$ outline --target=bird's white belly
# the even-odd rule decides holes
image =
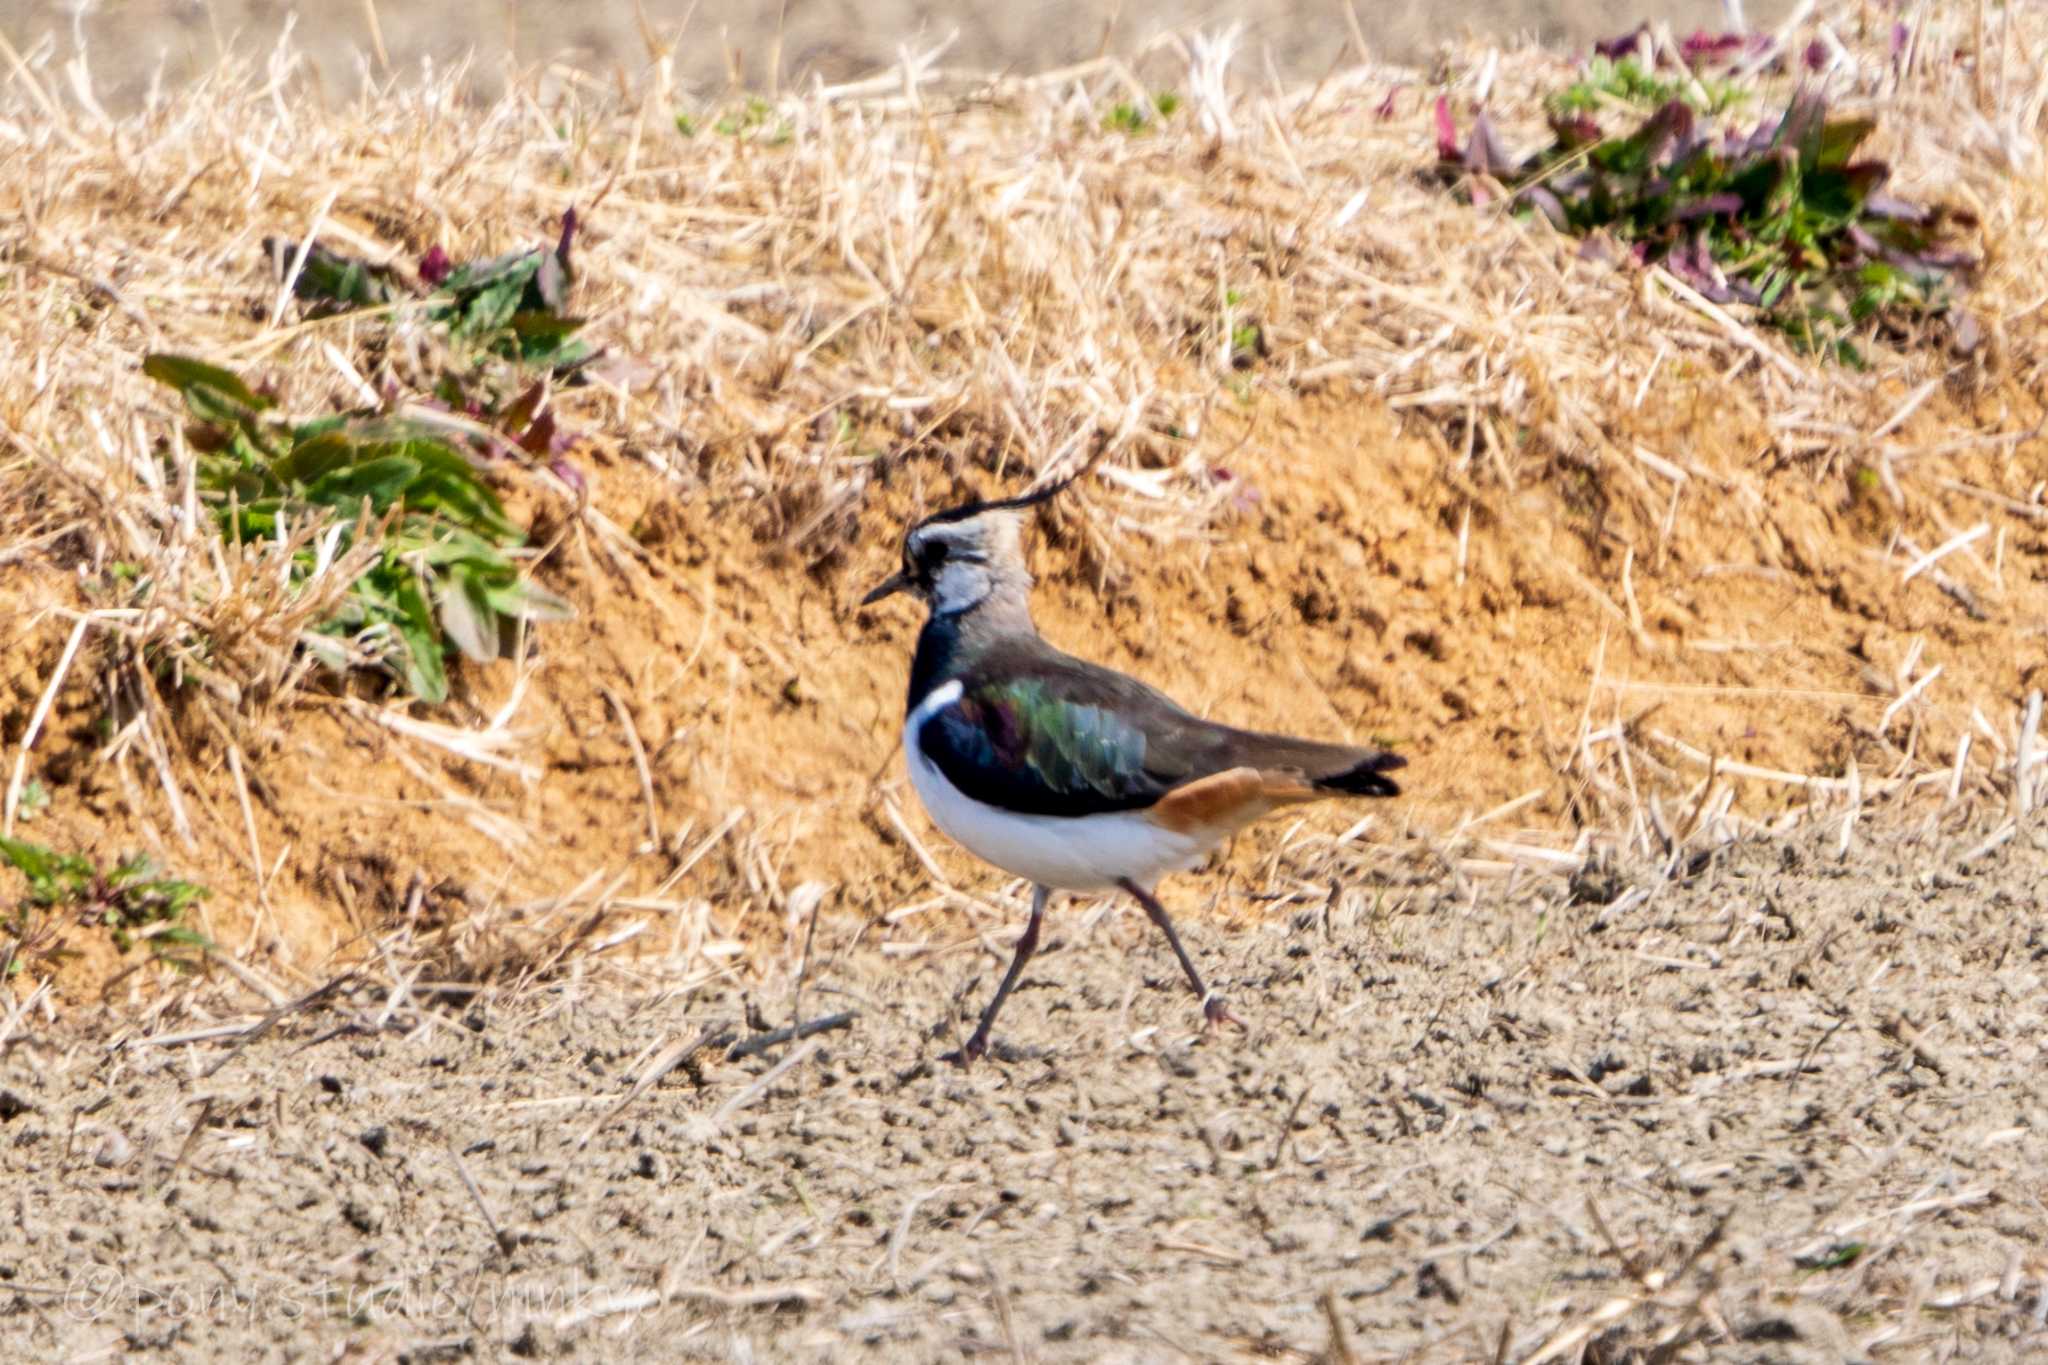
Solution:
[[[1162,874],[1196,867],[1208,853],[1212,841],[1155,826],[1139,812],[1114,812],[1065,817],[1007,811],[977,800],[960,791],[918,747],[917,730],[936,708],[928,703],[912,714],[905,730],[905,751],[912,784],[931,819],[943,832],[978,857],[1012,874],[1055,889],[1082,891],[1108,889],[1125,877],[1148,889]]]

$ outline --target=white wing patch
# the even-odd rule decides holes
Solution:
[[[910,712],[906,722],[906,748],[910,742],[908,737],[916,733],[940,711],[960,700],[964,693],[964,686],[960,680],[955,679],[936,687]]]

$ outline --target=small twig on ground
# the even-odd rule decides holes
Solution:
[[[1906,1048],[1914,1060],[1946,1079],[1950,1071],[1940,1057],[1928,1047],[1917,1031],[1903,1015],[1893,1014],[1880,1024],[1880,1031]]]
[[[1617,1262],[1631,1278],[1641,1280],[1640,1268],[1635,1257],[1623,1249],[1600,1209],[1596,1199],[1589,1195],[1586,1205],[1589,1216]]]
[[[263,1037],[285,1018],[318,1005],[359,976],[357,971],[351,970],[333,978],[303,995],[269,1012],[244,1032],[230,1051],[217,1060],[201,1073],[200,1080],[209,1079],[234,1060],[249,1046]]]
[[[1008,1289],[992,1262],[984,1261],[984,1276],[988,1281],[998,1323],[1011,1358],[1020,1365],[1028,1359],[1017,1330]]]
[[[655,1056],[635,1079],[627,1094],[602,1116],[587,1127],[573,1145],[578,1149],[585,1147],[593,1136],[614,1120],[672,1070],[702,1049],[722,1043],[731,1035],[730,1025],[714,1024],[688,1042],[670,1046]]]
[[[1725,1234],[1729,1217],[1724,1213],[1686,1256],[1668,1278],[1662,1282],[1667,1285],[1675,1284],[1686,1276],[1701,1259],[1719,1245]]]
[[[618,717],[637,773],[647,817],[650,843],[653,850],[659,852],[662,847],[662,835],[659,806],[645,749],[624,700],[611,687],[600,687]]]
[[[1247,1258],[1243,1254],[1210,1244],[1186,1239],[1161,1237],[1155,1241],[1154,1246],[1159,1251],[1182,1252],[1200,1257],[1219,1266],[1241,1266]],[[1216,1168],[1212,1165],[1211,1170],[1213,1174]]]
[[[1305,1083],[1297,1095],[1280,1127],[1273,1152],[1267,1163],[1267,1170],[1276,1170],[1285,1152],[1295,1121],[1313,1088],[1312,1084]]]
[[[812,899],[804,942],[795,979],[792,988],[792,1000],[790,1016],[793,1027],[802,1027],[801,998],[807,974],[817,925],[818,915],[824,899],[822,895]]]
[[[517,1236],[499,1225],[485,1201],[481,1190],[455,1146],[451,1142],[447,1148],[449,1156],[462,1182],[475,1203],[501,1253],[508,1258],[519,1244]]]
[[[583,1302],[577,1307],[559,1316],[554,1323],[556,1332],[563,1332],[599,1318],[627,1313],[636,1313],[660,1304],[663,1298],[657,1290],[644,1290],[612,1295],[601,1299]]]
[[[168,1184],[179,1173],[212,1116],[216,1101],[212,1095],[202,1099],[199,1113],[165,1176],[164,1183]]]
[[[859,1016],[858,1011],[845,1011],[757,1034],[729,1045],[725,1055],[727,1061],[739,1061],[766,1051],[785,1042],[799,1041],[820,1033],[848,1028]]]
[[[905,1289],[901,1271],[901,1254],[917,1209],[926,1202],[944,1192],[950,1186],[942,1184],[912,1196],[905,1204],[891,1233],[886,1259],[891,1282],[900,1290]]]
[[[1320,1305],[1329,1326],[1331,1335],[1328,1356],[1337,1365],[1359,1365],[1359,1359],[1352,1345],[1349,1332],[1343,1320],[1334,1290],[1326,1288],[1320,1298]]]
[[[2034,690],[2028,696],[2014,761],[2016,819],[2023,820],[2031,814],[2035,805],[2035,778],[2030,770],[2034,765],[2037,740],[2039,735],[2043,703],[2042,691]]]
[[[698,1121],[695,1126],[695,1133],[699,1140],[708,1140],[718,1134],[731,1117],[755,1101],[786,1073],[815,1054],[822,1045],[815,1038],[794,1050],[745,1089],[731,1097],[706,1119]]]
[[[1812,1064],[1819,1053],[1835,1035],[1839,1031],[1850,1022],[1848,1016],[1839,1020],[1822,1035],[1805,1054],[1798,1067],[1792,1074],[1792,1079],[1788,1088],[1797,1089],[1801,1075],[1812,1068]]]
[[[238,961],[231,955],[215,946],[209,945],[202,951],[208,961],[222,968],[253,992],[263,997],[272,1008],[285,1006],[288,998],[273,985],[245,964]]]
[[[710,1285],[683,1285],[672,1288],[667,1295],[672,1300],[689,1300],[710,1303],[723,1308],[733,1309],[791,1303],[808,1304],[819,1302],[824,1296],[816,1287],[801,1282],[778,1285],[764,1285],[742,1290],[727,1291]]]

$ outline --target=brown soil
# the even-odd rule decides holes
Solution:
[[[562,983],[511,1003],[471,1005],[364,980],[252,1041],[152,1042],[149,1023],[15,1035],[0,1065],[0,1174],[24,1198],[0,1239],[0,1342],[11,1359],[145,1352],[181,1359],[534,1359],[1531,1360],[1553,1336],[1587,1359],[1793,1361],[2038,1358],[2048,1293],[2042,933],[2021,923],[2048,868],[2038,831],[1958,875],[1949,843],[1891,835],[1886,856],[1841,860],[1814,844],[1736,850],[1625,909],[1427,881],[1307,893],[1233,934],[1193,925],[1191,947],[1251,1027],[1208,1039],[1169,955],[1134,911],[1102,919],[1061,910],[998,1035],[1007,1058],[963,1075],[931,1059],[958,1038],[1000,969],[1002,948],[938,931],[932,952],[893,962],[822,926],[800,1009],[859,1015],[771,1080],[780,1051],[735,1065],[695,1055],[578,1145],[648,1068],[744,1008],[728,987],[648,994]],[[786,981],[751,997],[774,1025],[789,1018]]]
[[[598,339],[657,376],[624,404],[588,387],[556,395],[591,487],[582,509],[506,473],[513,509],[553,551],[535,572],[581,613],[540,633],[525,659],[457,673],[457,702],[436,715],[319,687],[223,713],[191,685],[148,728],[161,752],[110,742],[110,630],[89,632],[22,771],[56,798],[20,832],[106,861],[138,848],[213,889],[200,929],[290,988],[398,926],[443,975],[504,981],[638,923],[631,951],[757,945],[771,951],[811,907],[872,922],[920,896],[988,885],[988,873],[933,836],[891,762],[915,617],[905,602],[855,610],[912,518],[952,498],[1014,482],[1019,420],[978,356],[1028,346],[1036,457],[1051,458],[1049,431],[1106,425],[1058,354],[1081,308],[1105,331],[1104,385],[1153,393],[1145,434],[1038,529],[1039,622],[1056,643],[1142,675],[1198,709],[1237,723],[1399,745],[1410,759],[1404,800],[1377,808],[1368,843],[1460,830],[1464,819],[1535,792],[1493,835],[1595,854],[1650,847],[1636,796],[1699,812],[1711,758],[1821,776],[1927,774],[1975,734],[1964,797],[2006,801],[2019,704],[2042,683],[2048,596],[2038,310],[2026,304],[2034,190],[1970,161],[1901,163],[1960,165],[1985,212],[1987,352],[1957,366],[1923,347],[1847,379],[1763,345],[1768,364],[1569,245],[1474,211],[1417,178],[1432,136],[1427,103],[1400,73],[1369,72],[1296,120],[1294,158],[1212,147],[1189,114],[1139,139],[1087,120],[1044,122],[970,94],[918,134],[944,137],[921,202],[933,235],[902,315],[873,307],[871,258],[907,256],[871,186],[896,173],[884,137],[840,141],[822,104],[789,142],[647,130],[644,101],[562,95],[565,125],[590,129],[551,178],[527,174],[530,129],[443,101],[336,112],[277,103],[231,66],[219,97],[252,118],[292,115],[290,156],[246,191],[233,129],[210,94],[133,122],[152,153],[65,125],[38,174],[6,182],[35,226],[21,275],[37,304],[0,317],[15,355],[0,400],[26,431],[0,506],[24,539],[0,558],[0,742],[11,766],[79,608],[107,608],[124,528],[170,519],[140,480],[177,418],[134,361],[153,346],[238,357],[303,413],[350,401],[322,347],[368,349],[353,328],[258,325],[276,289],[251,244],[323,209],[333,240],[404,261],[445,240],[460,255],[530,242],[572,201],[589,209],[576,296]],[[1203,250],[1253,257],[1241,282],[1273,354],[1242,374],[1202,364],[1217,283]],[[1565,69],[1551,53],[1463,54],[1451,77],[1500,66],[1496,103],[1526,115]],[[1027,214],[985,204],[988,176],[1049,159],[1080,186],[1070,207]],[[1243,839],[1238,870],[1345,828],[1360,812],[1326,807]],[[922,433],[878,400],[945,380],[954,414]],[[1742,778],[1732,785],[1751,829],[1811,790]],[[73,999],[154,982],[102,961],[55,983]],[[1906,583],[1909,558],[1981,519],[1990,533]],[[1073,286],[1117,265],[1123,241],[1138,261],[1116,291]],[[1365,223],[1331,221],[1358,182],[1379,197]],[[1071,223],[1120,214],[1122,238],[1083,240]],[[1867,486],[1879,457],[1898,465],[1898,499]],[[1581,739],[1604,728],[1628,740],[1590,756]],[[819,434],[834,419],[854,426],[848,452]],[[1486,382],[1520,397],[1481,409]],[[232,652],[197,629],[186,648]],[[1164,497],[1126,494],[1153,473]]]
[[[953,886],[985,884],[987,872],[930,831],[893,758],[916,612],[904,599],[864,613],[852,603],[894,563],[894,539],[919,506],[905,479],[871,497],[811,573],[781,550],[785,518],[757,501],[675,496],[642,466],[597,455],[593,502],[640,538],[640,558],[607,555],[572,536],[545,569],[582,615],[546,633],[532,666],[462,671],[460,713],[508,716],[510,772],[399,737],[338,697],[314,698],[252,754],[247,818],[218,736],[193,723],[180,736],[201,779],[189,794],[198,856],[179,847],[160,790],[119,791],[91,756],[101,743],[90,661],[75,669],[29,770],[51,785],[86,784],[28,834],[113,859],[136,843],[121,815],[134,803],[165,857],[217,889],[202,928],[230,950],[254,947],[301,981],[367,932],[402,921],[445,947],[450,969],[486,976],[593,932],[592,908],[660,893],[664,919],[643,947],[669,948],[690,914],[715,938],[773,942],[792,891],[810,883],[811,904],[871,921],[918,895],[927,855]],[[1104,560],[1081,541],[1039,547],[1038,623],[1053,641],[1149,679],[1194,708],[1232,723],[1396,744],[1411,758],[1402,802],[1372,808],[1386,829],[1439,829],[1533,791],[1514,828],[1566,832],[1589,818],[1585,789],[1561,778],[1588,714],[1625,719],[1639,740],[1666,730],[1721,758],[1839,776],[1855,754],[1875,774],[1897,750],[1871,728],[1895,691],[1888,679],[1916,636],[1934,640],[1954,702],[1925,707],[1918,743],[1943,754],[1987,696],[2017,705],[2041,667],[2016,593],[1975,621],[1928,583],[1897,591],[1897,570],[1875,554],[1859,563],[1853,509],[1820,501],[1807,474],[1789,469],[1773,482],[1768,506],[1690,507],[1659,555],[1630,570],[1644,635],[1616,617],[1614,548],[1569,478],[1506,492],[1447,480],[1440,442],[1347,399],[1261,400],[1252,411],[1216,414],[1236,507],[1207,539]],[[1760,437],[1741,420],[1706,427],[1682,393],[1669,401],[1666,449],[1710,469]],[[10,739],[51,671],[63,632],[47,622],[10,658]],[[1242,839],[1233,866],[1259,866],[1295,829],[1277,820]],[[1784,784],[1742,783],[1743,809],[1758,818],[1804,794]],[[2007,564],[2031,574],[2048,539],[2010,543]],[[1309,828],[1336,832],[1362,812],[1333,806],[1309,813]],[[104,972],[66,972],[58,985],[76,998],[97,992]],[[1675,780],[1706,776],[1654,742]],[[621,710],[647,759],[651,812]],[[1471,508],[1463,579],[1457,565],[1459,516]],[[2030,462],[1983,481],[2032,483]],[[259,894],[248,829],[266,868]],[[1936,400],[1930,427],[1955,418]],[[884,808],[900,809],[915,848]]]

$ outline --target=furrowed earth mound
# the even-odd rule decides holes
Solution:
[[[1411,757],[1405,801],[1370,811],[1327,809],[1246,837],[1241,874],[1311,878],[1355,843],[1387,865],[1446,857],[1469,874],[1571,873],[1891,796],[2026,807],[2034,771],[2024,719],[2048,612],[2041,445],[2040,180],[2009,171],[2037,154],[2042,79],[2008,57],[2034,20],[2008,14],[1973,63],[1899,60],[1884,30],[1835,15],[1837,106],[1874,109],[1899,194],[1962,201],[1976,214],[1975,346],[1959,357],[1935,335],[1866,338],[1867,368],[1827,365],[1655,272],[1595,259],[1545,224],[1466,204],[1431,177],[1431,94],[1484,103],[1515,138],[1573,66],[1543,50],[1453,52],[1438,75],[1359,67],[1289,95],[1236,91],[1194,69],[1174,106],[1120,113],[1130,83],[1114,60],[1045,80],[956,79],[913,63],[886,82],[734,107],[714,122],[680,119],[663,64],[618,94],[552,71],[481,111],[446,84],[337,109],[292,103],[289,57],[261,76],[232,66],[119,122],[65,104],[52,69],[24,67],[7,88],[11,278],[0,401],[8,426],[5,723],[13,832],[107,862],[134,848],[210,888],[198,929],[277,991],[386,940],[461,980],[522,980],[591,950],[710,972],[794,943],[815,910],[878,923],[928,899],[974,908],[988,875],[933,837],[891,765],[913,614],[851,606],[921,511],[1095,459],[1097,472],[1041,523],[1039,619],[1048,635],[1232,722],[1396,743]],[[436,710],[306,665],[274,552],[223,546],[182,509],[190,463],[176,400],[137,370],[145,352],[189,352],[275,387],[287,412],[404,401],[390,364],[407,312],[304,314],[259,244],[273,233],[409,268],[436,246],[460,259],[549,239],[570,207],[581,209],[574,301],[607,357],[551,396],[574,477],[507,459],[488,471],[539,550],[528,569],[579,613],[535,628],[517,659],[455,669],[454,700]],[[96,970],[31,972],[71,993],[152,979],[102,960]],[[1759,72],[1756,109],[1779,108],[1795,76]]]

